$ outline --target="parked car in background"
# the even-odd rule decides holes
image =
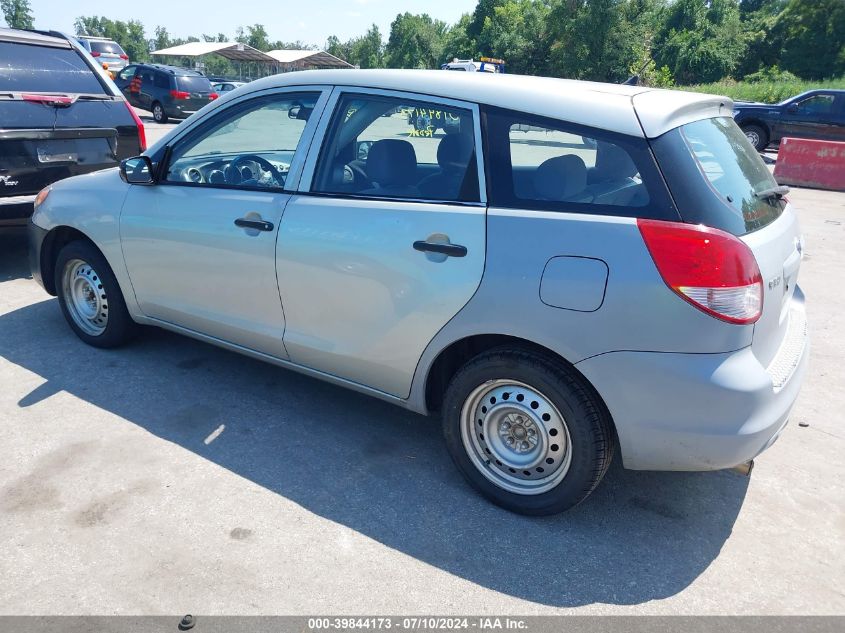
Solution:
[[[107,38],[87,36],[77,36],[77,40],[81,46],[87,50],[91,56],[95,58],[100,64],[107,64],[107,70],[114,72],[119,71],[128,65],[129,61],[129,57],[119,44],[113,40]]]
[[[66,177],[115,166],[120,160],[144,150],[146,143],[143,125],[125,99],[106,78],[104,71],[75,41],[56,32],[36,32],[0,28],[0,227],[25,224],[32,212],[36,194],[46,186]]]
[[[155,121],[159,123],[166,123],[170,117],[184,119],[218,97],[207,77],[198,71],[158,64],[133,64],[123,69],[115,78],[115,83],[132,105],[151,112]]]
[[[236,81],[224,81],[220,82],[211,84],[215,93],[222,94],[234,90],[246,84],[246,82]]]
[[[755,150],[732,120],[729,99],[700,94],[512,75],[496,78],[424,71],[316,71],[287,73],[258,80],[177,127],[141,156],[125,160],[120,169],[64,181],[41,199],[30,228],[33,277],[54,295],[72,331],[90,346],[115,347],[129,340],[138,323],[159,326],[372,395],[420,413],[439,413],[448,450],[465,479],[492,501],[518,513],[550,514],[579,504],[598,485],[618,450],[626,468],[650,470],[715,470],[745,464],[771,445],[787,425],[809,358],[803,295],[797,283],[803,245],[796,214]],[[443,113],[456,125],[450,134],[419,135],[404,116],[381,116],[414,108]]]
[[[785,137],[791,137],[841,141],[845,141],[845,90],[811,90],[774,105],[758,103],[736,102],[734,108],[734,119],[757,150],[762,151],[771,144],[778,143]]]

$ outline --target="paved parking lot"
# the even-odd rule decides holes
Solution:
[[[750,480],[733,473],[642,473],[621,470],[618,460],[599,489],[585,504],[566,514],[540,520],[515,516],[487,504],[465,485],[447,457],[436,421],[201,343],[152,329],[127,348],[107,352],[87,347],[71,334],[55,303],[29,277],[23,238],[0,235],[0,594],[0,614],[344,613],[349,614],[455,613],[830,614],[845,612],[845,430],[845,368],[845,194],[796,190],[789,197],[799,207],[808,247],[800,282],[808,297],[814,348],[809,376],[790,425],[778,443],[760,458]],[[150,143],[171,126],[156,126],[143,111]]]

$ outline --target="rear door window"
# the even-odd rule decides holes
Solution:
[[[108,94],[98,78],[80,55],[74,49],[32,45],[9,42],[0,42],[0,91],[19,92],[48,92],[63,93]]]
[[[783,213],[786,202],[769,192],[778,185],[757,152],[731,118],[717,117],[687,124],[662,136],[652,143],[680,212],[685,221],[702,224],[727,231],[735,235],[742,235],[768,225]]]
[[[105,54],[124,55],[125,53],[123,49],[116,42],[106,41],[93,41],[89,40],[91,51]]]
[[[156,88],[169,89],[170,85],[169,78],[168,76],[162,73],[156,73],[154,77],[154,85]]]
[[[517,208],[639,217],[678,219],[668,198],[644,139],[635,139],[569,123],[490,107],[486,112],[491,205]]]

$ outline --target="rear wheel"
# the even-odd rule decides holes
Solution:
[[[129,315],[120,289],[112,271],[103,255],[90,242],[76,241],[63,246],[58,256],[55,269],[55,284],[61,309],[69,325],[81,340],[93,346],[107,348],[119,346],[131,338],[137,327]]]
[[[154,120],[158,123],[165,123],[168,121],[168,117],[162,105],[158,102],[154,102],[152,106],[152,112]]]
[[[601,480],[612,459],[613,445],[609,416],[593,391],[575,372],[549,357],[534,352],[512,348],[502,348],[479,355],[459,370],[449,386],[444,400],[443,423],[447,446],[457,466],[472,485],[491,501],[511,511],[534,515],[552,514],[571,508],[587,497]]]
[[[765,150],[769,143],[768,135],[764,129],[758,125],[750,124],[742,127],[742,130],[745,135],[758,152],[761,152]]]

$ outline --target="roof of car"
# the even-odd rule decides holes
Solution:
[[[130,65],[135,66],[148,67],[175,75],[180,76],[205,76],[201,72],[189,69],[161,64],[144,62],[145,63],[136,63]]]
[[[31,30],[9,29],[11,28],[0,27],[0,41],[13,42],[35,45],[40,45],[67,48],[72,48],[67,39],[42,32]]]
[[[655,137],[690,120],[731,113],[733,102],[726,97],[625,85],[519,75],[476,73],[457,73],[438,70],[311,70],[275,75],[251,82],[250,89],[256,91],[275,87],[305,85],[327,85],[350,86],[411,92],[511,109],[635,136]]]

